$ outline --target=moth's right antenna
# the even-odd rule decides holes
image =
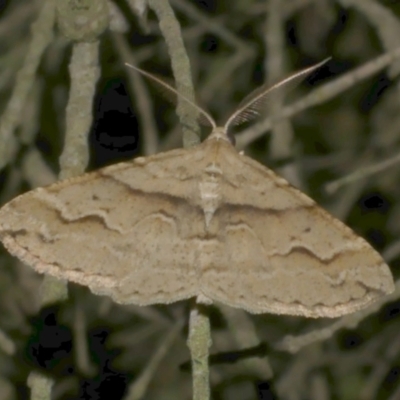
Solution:
[[[231,125],[240,125],[240,124],[251,120],[257,117],[266,110],[266,102],[271,100],[270,93],[280,88],[290,89],[298,84],[303,80],[305,76],[309,74],[327,62],[331,58],[328,58],[323,61],[315,65],[311,66],[291,75],[271,86],[269,84],[265,84],[256,89],[243,99],[234,113],[230,117],[224,126],[226,132]]]

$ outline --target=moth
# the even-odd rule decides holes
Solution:
[[[179,95],[192,105],[212,127],[211,134],[200,144],[191,148],[173,150],[146,157],[140,157],[28,192],[12,200],[0,209],[0,239],[9,252],[39,272],[88,286],[93,293],[110,296],[114,301],[145,306],[157,303],[170,303],[193,297],[204,303],[218,302],[254,313],[270,313],[296,315],[308,317],[336,317],[356,311],[395,289],[389,268],[379,254],[362,238],[321,208],[311,199],[272,171],[251,158],[238,153],[227,134],[231,126],[251,119],[259,113],[273,90],[296,83],[322,64],[318,64],[297,73],[269,88],[263,86],[244,99],[223,127],[219,127],[208,113],[184,96]],[[176,93],[175,89],[147,72],[132,66],[137,71]]]

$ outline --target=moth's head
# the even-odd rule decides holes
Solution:
[[[207,138],[206,140],[216,140],[218,141],[223,140],[228,142],[233,145],[235,145],[235,139],[233,135],[228,133],[225,127],[214,127],[211,133]]]

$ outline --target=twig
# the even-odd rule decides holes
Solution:
[[[373,0],[337,0],[345,7],[352,7],[364,15],[375,28],[376,33],[381,39],[383,46],[386,51],[392,51],[398,47],[398,38],[400,34],[400,22],[396,15],[383,5]],[[399,61],[388,67],[388,73],[391,78],[395,78],[400,72],[400,63]]]
[[[398,299],[400,292],[400,279],[395,284],[395,291],[389,295],[382,297],[366,308],[351,314],[345,316],[339,319],[327,327],[315,330],[302,335],[296,336],[288,335],[285,337],[278,343],[274,346],[277,350],[290,352],[291,353],[295,353],[299,351],[304,347],[316,342],[325,340],[331,337],[339,330],[344,328],[351,329],[355,329],[359,323],[365,320],[370,315],[375,313],[385,304]]]
[[[14,8],[9,8],[10,11],[6,15],[2,16],[0,23],[0,37],[7,38],[11,37],[15,37],[15,35],[20,35],[21,29],[23,27],[30,23],[32,16],[36,13],[38,8],[38,4],[42,3],[44,2],[32,1],[30,2],[14,3]]]
[[[51,378],[43,375],[38,372],[31,372],[28,378],[28,385],[31,389],[30,400],[46,400],[51,399],[51,393],[54,382]]]
[[[163,1],[155,0],[149,0],[149,5],[155,12],[159,20],[160,29],[166,41],[171,59],[172,68],[176,82],[176,89],[194,102],[195,99],[189,61],[184,45],[179,24],[170,5],[168,0]],[[184,147],[190,147],[200,143],[200,129],[197,120],[197,111],[185,101],[178,99],[177,113],[181,123],[183,132],[183,143]]]
[[[388,245],[387,249],[386,247],[382,254],[384,258],[387,262],[389,262],[393,260],[399,256],[400,252],[400,239],[397,239]]]
[[[364,400],[373,400],[378,398],[378,392],[381,384],[387,374],[387,372],[390,368],[396,361],[399,357],[400,349],[400,341],[396,341],[384,349],[384,353],[375,362],[371,371],[368,375],[366,382],[362,389],[360,393],[360,398]]]
[[[396,165],[396,164],[400,163],[400,154],[396,154],[395,156],[386,160],[377,163],[373,165],[363,167],[351,173],[346,176],[330,182],[325,185],[325,190],[331,194],[335,192],[343,186],[358,180],[367,178],[377,173],[384,171],[389,168]]]
[[[87,141],[87,136],[92,123],[93,115],[92,116],[93,100],[97,81],[100,75],[100,69],[98,65],[99,49],[99,41],[87,43],[83,42],[74,45],[69,70],[70,70],[71,82],[70,94],[66,111],[66,129],[64,150],[60,158],[60,179],[75,176],[83,173],[87,165],[89,156]]]
[[[179,9],[191,18],[195,20],[202,25],[206,26],[208,32],[211,32],[218,36],[231,46],[238,49],[246,47],[246,43],[238,36],[228,29],[218,21],[213,21],[210,17],[205,15],[196,7],[192,3],[181,0],[173,0],[173,4]]]
[[[15,149],[15,141],[13,134],[15,130],[21,122],[21,117],[26,100],[32,87],[40,60],[43,54],[53,37],[53,29],[55,18],[55,0],[48,0],[43,3],[42,8],[37,19],[32,26],[32,39],[28,48],[26,54],[23,64],[16,76],[16,80],[11,97],[0,120],[0,169],[4,167],[13,156]]]
[[[307,391],[309,384],[307,379],[310,370],[320,370],[321,365],[324,365],[326,362],[323,356],[324,354],[320,346],[316,345],[309,348],[307,354],[302,357],[298,357],[294,358],[292,363],[288,367],[281,376],[277,377],[276,380],[275,386],[280,399],[286,399],[311,398],[307,395]]]
[[[210,321],[205,308],[197,303],[194,303],[190,312],[189,332],[188,344],[191,354],[193,389],[193,400],[210,400],[209,368],[208,360],[209,356],[209,348],[211,345]]]
[[[180,319],[173,325],[169,332],[162,341],[147,364],[147,365],[140,375],[130,387],[128,391],[128,395],[126,396],[126,400],[138,400],[143,399],[151,380],[153,377],[160,363],[169,350],[176,339],[183,325],[183,321],[184,320]]]
[[[260,345],[261,340],[255,328],[254,323],[250,316],[246,311],[226,306],[220,305],[219,308],[223,313],[228,325],[228,328],[235,340],[237,346],[241,348],[249,348]],[[244,360],[240,363],[240,368],[248,374],[254,374],[261,380],[270,380],[273,376],[272,368],[267,357],[263,357],[262,359],[258,358],[252,358]]]
[[[389,400],[398,400],[400,397],[400,384],[398,384],[397,388],[388,399]]]
[[[367,183],[367,180],[360,180],[354,184],[345,188],[347,189],[343,191],[336,202],[329,207],[329,211],[333,215],[342,220],[345,220],[352,208],[359,198]]]
[[[285,58],[284,54],[285,42],[284,34],[283,3],[278,0],[271,0],[267,7],[267,14],[265,38],[267,56],[265,66],[267,77],[267,81],[272,84],[279,80],[285,72]],[[272,123],[272,134],[269,148],[272,158],[281,159],[289,157],[293,154],[293,129],[289,117]],[[293,184],[298,187],[302,187],[301,180],[298,171],[294,163],[289,163],[278,172],[289,180]],[[284,92],[274,93],[274,100],[271,104],[270,111],[270,115],[278,114],[283,107],[284,99]]]
[[[0,330],[0,347],[1,351],[8,355],[12,355],[14,354],[16,349],[15,346],[14,341],[11,340],[5,332],[1,329]]]
[[[35,187],[46,186],[56,181],[56,176],[53,172],[45,162],[40,152],[33,146],[26,154],[23,159],[22,164],[22,170],[24,177],[29,183],[31,187]]]
[[[74,310],[73,325],[73,336],[75,358],[78,370],[85,376],[92,376],[96,373],[96,368],[91,362],[89,354],[88,344],[88,340],[86,332],[86,320],[84,311],[80,304],[75,304]]]

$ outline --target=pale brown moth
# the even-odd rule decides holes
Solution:
[[[263,86],[244,100],[223,127],[218,127],[211,116],[185,97],[212,127],[212,132],[204,142],[192,148],[174,150],[121,163],[28,192],[7,203],[0,211],[0,238],[8,251],[39,272],[88,286],[94,293],[111,296],[116,302],[143,305],[173,302],[194,297],[203,302],[219,302],[255,313],[270,313],[299,315],[309,317],[336,317],[358,310],[395,289],[391,273],[381,256],[362,238],[318,206],[315,202],[272,171],[247,156],[239,154],[226,134],[230,126],[249,120],[259,113],[272,90],[296,83],[321,65],[319,64],[297,73],[268,89]],[[175,93],[173,88],[145,71],[131,67]]]

